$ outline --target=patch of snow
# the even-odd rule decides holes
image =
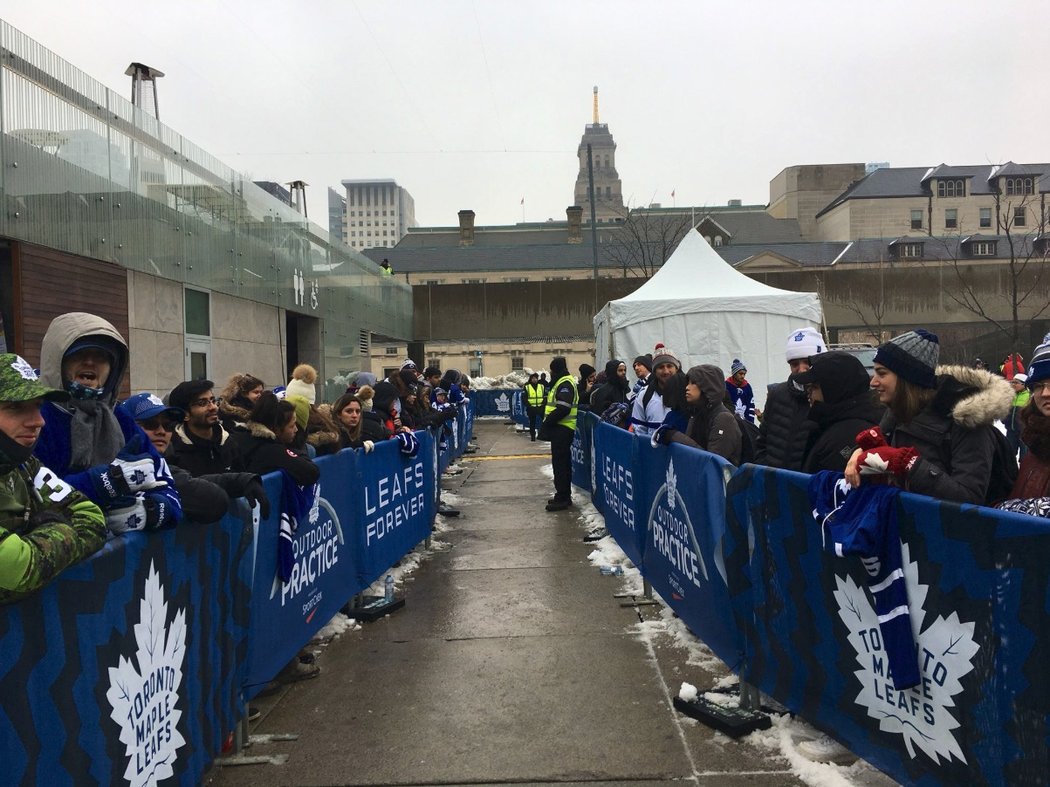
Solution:
[[[690,702],[696,699],[698,695],[697,687],[687,682],[683,682],[678,694],[678,698],[686,702]]]
[[[450,506],[454,507],[462,503],[463,499],[462,497],[448,490],[442,490],[440,496],[441,501]]]
[[[323,627],[315,633],[310,642],[327,642],[340,636],[346,632],[361,629],[361,625],[353,618],[347,616],[338,611],[333,618]]]

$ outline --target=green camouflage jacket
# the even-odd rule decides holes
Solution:
[[[106,525],[104,515],[96,505],[45,467],[33,456],[22,467],[16,466],[0,452],[0,603],[7,603],[26,596],[46,585],[65,568],[91,555],[103,545],[106,537]]]

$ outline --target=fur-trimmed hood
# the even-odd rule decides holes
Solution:
[[[937,367],[936,373],[938,384],[935,396],[930,406],[935,411],[951,419],[960,426],[971,429],[1006,418],[1009,414],[1015,393],[1007,380],[986,370],[974,369],[959,365],[946,365]]]
[[[246,426],[250,435],[257,438],[266,439],[274,441],[277,441],[277,435],[265,426],[259,423],[252,421],[248,421]]]

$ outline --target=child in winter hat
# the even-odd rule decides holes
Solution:
[[[826,351],[827,346],[821,334],[812,327],[807,326],[792,332],[788,338],[785,352],[786,362],[808,358]]]
[[[674,353],[662,343],[657,343],[652,354],[652,368],[655,369],[661,365],[667,363],[673,364],[677,369],[681,370],[681,363]]]
[[[874,358],[874,363],[881,365],[893,372],[901,378],[917,386],[928,389],[936,389],[936,370],[939,358],[939,341],[937,335],[920,328],[898,335],[879,347]]]
[[[317,370],[307,363],[296,365],[292,373],[292,377],[286,388],[286,397],[301,396],[311,405],[315,403],[316,397],[315,385],[317,378]]]

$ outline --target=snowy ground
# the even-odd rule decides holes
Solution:
[[[788,714],[773,716],[771,729],[754,733],[740,740],[771,757],[786,760],[793,774],[808,785],[815,787],[891,787],[896,783],[861,759],[849,767],[812,762],[799,753],[798,743],[820,737],[820,732],[803,721]],[[721,691],[734,687],[739,680],[704,643],[700,641],[654,592],[654,596],[661,604],[657,618],[637,622],[631,631],[652,650],[669,639],[682,652],[685,665],[708,674],[713,691],[703,692],[704,699],[721,704],[737,704],[738,695]],[[643,592],[642,575],[609,535],[593,544],[588,559],[600,572],[617,574],[621,593],[640,597]],[[413,580],[412,574],[419,565],[435,553],[449,548],[449,544],[441,539],[441,535],[453,529],[451,521],[439,515],[428,549],[421,547],[407,555],[391,571],[398,589]],[[359,629],[361,624],[339,613],[313,638],[312,647],[323,648],[347,631]],[[577,489],[576,499],[580,502],[578,520],[582,534],[604,527],[604,518]],[[454,507],[462,504],[470,496],[443,491],[441,495],[442,502]],[[383,595],[385,574],[365,592],[372,595]],[[668,687],[685,697],[696,688],[684,683],[680,687]],[[546,478],[553,479],[552,467],[545,463],[538,470]],[[692,726],[700,723],[682,715],[679,719],[684,726]]]
[[[769,730],[755,732],[741,740],[759,750],[785,759],[793,773],[806,784],[816,787],[888,787],[896,783],[861,759],[849,767],[810,761],[799,753],[798,743],[820,737],[821,733],[800,719],[787,715],[771,714],[773,725]],[[700,641],[654,591],[653,596],[661,605],[658,618],[639,622],[633,632],[652,649],[656,647],[656,640],[668,637],[683,653],[686,665],[710,674],[714,691],[703,692],[704,699],[723,705],[738,704],[738,695],[717,690],[735,686],[739,680],[704,643]],[[610,535],[593,544],[593,549],[587,559],[603,573],[622,571],[620,592],[635,596],[643,595],[642,575]],[[591,532],[604,526],[604,517],[588,502],[580,506],[579,523],[583,532]],[[696,688],[683,683],[679,693],[684,699],[695,696]],[[700,723],[683,715],[682,723],[690,726]],[[551,477],[550,467],[543,467],[544,476]]]

